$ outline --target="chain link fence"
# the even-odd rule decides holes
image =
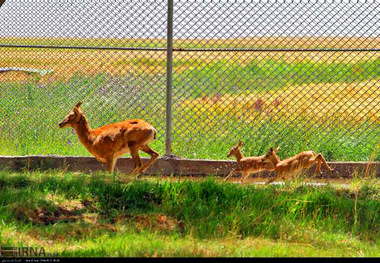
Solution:
[[[320,151],[329,160],[355,161],[380,160],[380,3],[376,1],[269,1],[194,0],[144,1],[18,1],[6,0],[0,10],[0,155],[55,155],[78,156],[89,155],[72,130],[58,128],[58,123],[79,100],[92,128],[130,118],[145,119],[156,127],[159,138],[150,146],[162,154],[175,155],[184,158],[226,159],[229,148],[240,140],[244,142],[243,151],[245,155],[262,155],[271,147],[280,146],[279,157],[285,158],[304,150]]]

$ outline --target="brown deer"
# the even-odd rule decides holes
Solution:
[[[106,125],[95,129],[91,129],[85,116],[80,107],[83,102],[78,102],[73,109],[63,120],[59,125],[60,128],[70,127],[74,128],[81,142],[91,154],[95,156],[98,161],[107,163],[107,170],[113,174],[117,159],[126,153],[131,153],[131,155],[135,165],[130,174],[131,176],[142,173],[158,158],[159,154],[153,150],[147,144],[156,138],[156,131],[154,127],[145,121],[140,119],[129,119],[124,121]],[[139,156],[138,150],[148,153],[151,157],[149,161],[143,165]]]
[[[243,143],[241,140],[237,145],[232,147],[229,152],[227,156],[229,158],[234,155],[237,161],[237,167],[232,171],[230,173],[225,179],[225,181],[234,174],[240,172],[242,173],[242,176],[241,183],[244,183],[245,179],[251,174],[257,173],[265,170],[269,171],[273,171],[275,170],[274,166],[270,163],[261,161],[264,156],[252,157],[244,157],[241,151],[241,146],[242,148]]]
[[[295,175],[300,172],[305,168],[309,168],[316,163],[317,163],[316,169],[314,174],[318,173],[322,175],[321,168],[322,162],[325,168],[331,172],[333,172],[333,168],[330,168],[322,154],[318,154],[313,151],[305,151],[298,154],[290,158],[281,161],[276,154],[277,151],[270,148],[267,154],[263,157],[261,161],[273,164],[275,168],[275,177],[267,181],[266,184],[270,183],[281,177],[284,179],[288,177],[288,176],[292,176],[293,180],[295,179]]]

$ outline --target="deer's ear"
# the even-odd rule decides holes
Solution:
[[[276,154],[280,148],[281,147],[277,147],[274,151]]]
[[[76,115],[79,115],[80,113],[79,108],[75,107],[74,110],[73,110]]]
[[[82,104],[82,102],[80,100],[75,106],[75,108],[79,108]]]
[[[271,147],[270,146],[269,152],[273,152],[273,148]]]
[[[241,148],[243,144],[243,142],[241,141],[239,141],[238,147]]]

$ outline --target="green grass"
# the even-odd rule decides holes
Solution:
[[[330,185],[319,187],[304,186],[298,181],[279,186],[242,185],[220,182],[215,176],[198,181],[170,179],[172,180],[149,179],[131,180],[126,184],[115,182],[112,175],[103,173],[85,174],[60,171],[30,172],[14,172],[0,170],[0,238],[2,245],[17,246],[44,247],[48,253],[58,253],[63,256],[284,256],[380,256],[379,219],[379,183],[376,178],[354,179],[347,189],[334,187]]]
[[[380,78],[380,60],[362,61],[355,63],[320,63],[305,61],[291,63],[273,59],[259,61],[253,60],[245,66],[226,60],[207,63],[203,61],[188,61],[193,67],[180,72],[174,72],[173,109],[173,153],[178,156],[188,158],[225,159],[229,149],[239,140],[245,141],[244,151],[245,155],[260,155],[265,153],[269,147],[281,146],[279,154],[282,158],[289,157],[303,150],[313,150],[321,153],[330,161],[380,161],[380,153],[378,149],[380,138],[380,125],[376,122],[336,126],[334,120],[320,124],[305,120],[301,117],[293,122],[282,120],[273,121],[269,118],[259,117],[253,121],[246,122],[243,117],[222,115],[209,109],[200,115],[190,106],[182,105],[181,99],[188,98],[211,97],[215,95],[270,92],[284,88],[288,85],[295,85],[315,83],[349,83]],[[92,128],[130,118],[142,118],[154,125],[158,132],[158,139],[150,145],[162,155],[165,151],[165,104],[166,81],[164,74],[147,74],[136,76],[132,74],[123,76],[111,77],[105,74],[89,77],[77,74],[66,82],[62,81],[45,84],[38,84],[38,78],[24,83],[0,82],[0,155],[55,155],[86,156],[90,155],[80,143],[75,133],[70,129],[59,130],[58,124],[69,112],[77,101],[84,100],[83,108]],[[187,66],[186,61],[176,60],[174,64]],[[161,62],[153,61],[151,66]]]
[[[304,60],[300,62],[287,62],[280,59],[252,60],[246,65],[228,60],[221,60],[214,62],[207,62],[200,60],[193,61],[185,60],[179,60],[174,62],[174,69],[176,66],[187,67],[186,71],[174,72],[173,79],[173,86],[181,88],[185,85],[188,94],[198,96],[203,93],[213,95],[221,91],[229,93],[244,93],[246,90],[251,91],[265,91],[269,90],[280,89],[289,85],[294,85],[316,83],[345,83],[358,82],[371,79],[378,79],[380,76],[380,59],[361,61],[355,63],[345,62],[333,62],[329,63]],[[200,85],[204,86],[201,89],[193,88]],[[184,91],[177,91],[180,93]]]

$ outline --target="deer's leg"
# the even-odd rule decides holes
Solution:
[[[226,180],[234,174],[234,173],[239,172],[241,172],[235,169],[233,170],[232,170],[228,176],[224,179],[224,181],[228,181]]]
[[[328,171],[333,172],[334,168],[333,170],[327,163],[325,159],[322,154],[319,154],[320,157],[319,157],[321,160],[323,164]]]
[[[294,173],[290,176],[292,176],[292,180],[295,181],[296,177],[296,173]]]
[[[243,172],[242,175],[241,183],[244,184],[245,184],[245,181],[246,179],[249,175],[249,173]]]
[[[155,151],[151,149],[148,145],[144,145],[139,149],[147,153],[151,156],[151,159],[145,164],[140,168],[139,173],[142,173],[149,168],[150,165],[158,158],[159,154]]]
[[[314,161],[315,163],[315,161],[322,162],[326,169],[330,171],[331,173],[333,170],[327,163],[325,159],[322,154],[319,153],[319,154],[314,157],[315,158],[310,159],[310,161]]]
[[[107,165],[107,171],[111,173],[114,173],[114,168],[116,164],[117,158],[113,158],[111,159],[107,159],[106,163]]]
[[[310,162],[318,162],[317,165],[316,169],[314,174],[322,174],[321,167],[323,162],[324,167],[331,172],[334,171],[328,165],[322,154],[319,153],[319,154],[314,157],[315,158],[310,159]]]
[[[275,175],[275,177],[270,179],[265,183],[266,185],[271,183],[275,181],[279,176]]]
[[[305,168],[309,168],[316,163],[317,163],[315,171],[313,175],[314,177],[317,173],[321,174],[321,170],[320,167],[321,161],[319,156],[321,155],[319,154],[316,155],[308,160],[306,164],[302,167]]]
[[[140,169],[142,165],[141,160],[139,156],[138,151],[139,150],[136,144],[129,143],[129,146],[131,154],[133,160],[135,165],[133,170],[131,171],[130,176],[133,176],[140,171],[138,170]]]
[[[317,165],[316,164],[316,168],[313,176],[317,174],[321,174],[320,175],[322,174],[321,168],[322,162],[319,158]]]

